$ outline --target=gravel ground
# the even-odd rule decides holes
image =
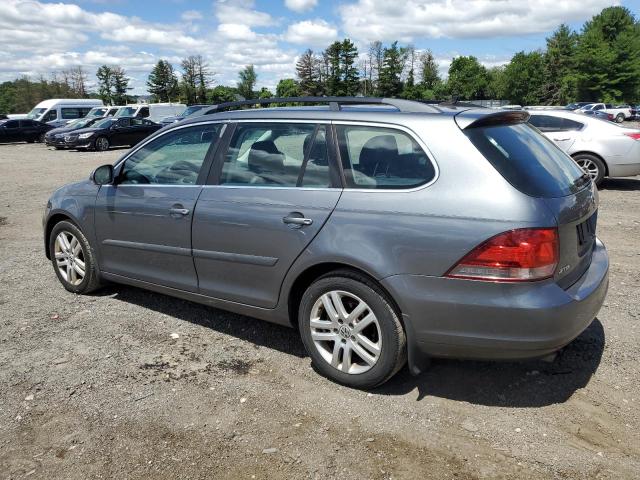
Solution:
[[[0,145],[0,479],[101,479],[349,478],[360,479],[407,478],[525,478],[530,479],[637,478],[640,467],[640,383],[638,354],[640,310],[640,178],[607,180],[602,188],[598,232],[611,254],[611,285],[606,303],[595,322],[552,362],[503,363],[435,360],[429,370],[416,379],[403,370],[386,385],[371,392],[351,390],[326,381],[312,370],[299,338],[293,330],[133,288],[113,285],[92,296],[75,296],[62,289],[42,251],[41,216],[47,198],[57,186],[86,177],[95,166],[116,160],[123,152],[85,153],[49,150],[42,145]]]

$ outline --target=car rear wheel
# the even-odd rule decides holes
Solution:
[[[101,137],[96,138],[94,145],[95,145],[95,150],[98,151],[104,151],[108,150],[109,146],[109,140],[105,137],[103,136],[99,136]]]
[[[88,241],[80,229],[69,221],[61,221],[53,227],[49,240],[49,249],[55,273],[65,289],[71,292],[81,294],[88,293],[100,287],[100,282],[96,267],[95,257]]]
[[[40,143],[44,143],[45,141],[45,133],[42,133],[37,137],[37,141]]]
[[[620,113],[616,116],[616,118],[615,119],[617,123],[622,123],[624,120],[625,119],[624,114]]]
[[[354,272],[337,271],[320,278],[311,285],[303,295],[299,310],[299,326],[304,345],[319,373],[341,384],[356,388],[372,388],[383,383],[393,376],[406,362],[406,337],[397,313],[384,292],[371,280]]]
[[[585,153],[581,153],[573,157],[577,164],[581,167],[583,171],[589,175],[594,183],[599,186],[604,178],[606,170],[606,167],[601,159],[593,155]]]

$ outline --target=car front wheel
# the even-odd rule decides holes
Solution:
[[[61,221],[53,227],[49,240],[49,250],[55,273],[65,289],[71,292],[81,294],[88,293],[100,287],[100,282],[96,267],[95,257],[88,241],[80,229],[72,223],[67,221]]]
[[[393,376],[406,362],[406,338],[398,315],[384,292],[371,280],[354,272],[340,271],[326,275],[314,282],[303,295],[299,310],[299,325],[303,343],[317,370],[323,375],[339,383],[356,388],[372,388],[383,383]]]
[[[108,150],[109,146],[110,146],[109,141],[106,137],[102,136],[99,136],[95,141],[95,150],[98,151],[104,151]]]

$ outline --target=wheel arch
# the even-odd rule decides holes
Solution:
[[[50,239],[51,233],[55,225],[63,221],[68,221],[74,225],[79,228],[78,224],[73,217],[65,213],[58,212],[51,215],[47,221],[45,228],[44,243],[45,241],[45,253],[47,258],[51,261],[50,243]]]
[[[600,155],[594,152],[585,150],[581,150],[576,152],[571,153],[571,157],[575,159],[576,156],[583,154],[590,155],[596,157],[601,161],[602,161],[605,167],[605,176],[609,176],[609,167],[606,160]]]
[[[399,305],[389,291],[372,275],[368,272],[362,269],[346,263],[336,262],[323,262],[308,267],[298,274],[288,290],[287,302],[288,310],[288,318],[292,327],[297,328],[298,324],[297,319],[298,310],[302,296],[306,290],[315,280],[332,272],[341,271],[349,271],[365,277],[379,288],[387,298],[395,310],[404,328],[403,317]]]

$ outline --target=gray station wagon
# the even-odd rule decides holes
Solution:
[[[497,111],[458,104],[429,104],[393,99],[327,97],[278,100],[310,104],[300,107],[237,109],[242,106],[279,101],[257,100],[217,105],[202,115],[162,129],[125,154],[117,163],[96,168],[89,180],[68,185],[53,193],[44,216],[45,250],[62,285],[71,292],[88,293],[107,281],[137,286],[299,329],[305,348],[319,373],[346,385],[365,389],[384,383],[408,361],[411,373],[420,373],[430,357],[516,359],[548,356],[570,342],[592,322],[604,300],[608,285],[608,254],[595,234],[599,194],[589,176],[530,124],[525,111]]]

